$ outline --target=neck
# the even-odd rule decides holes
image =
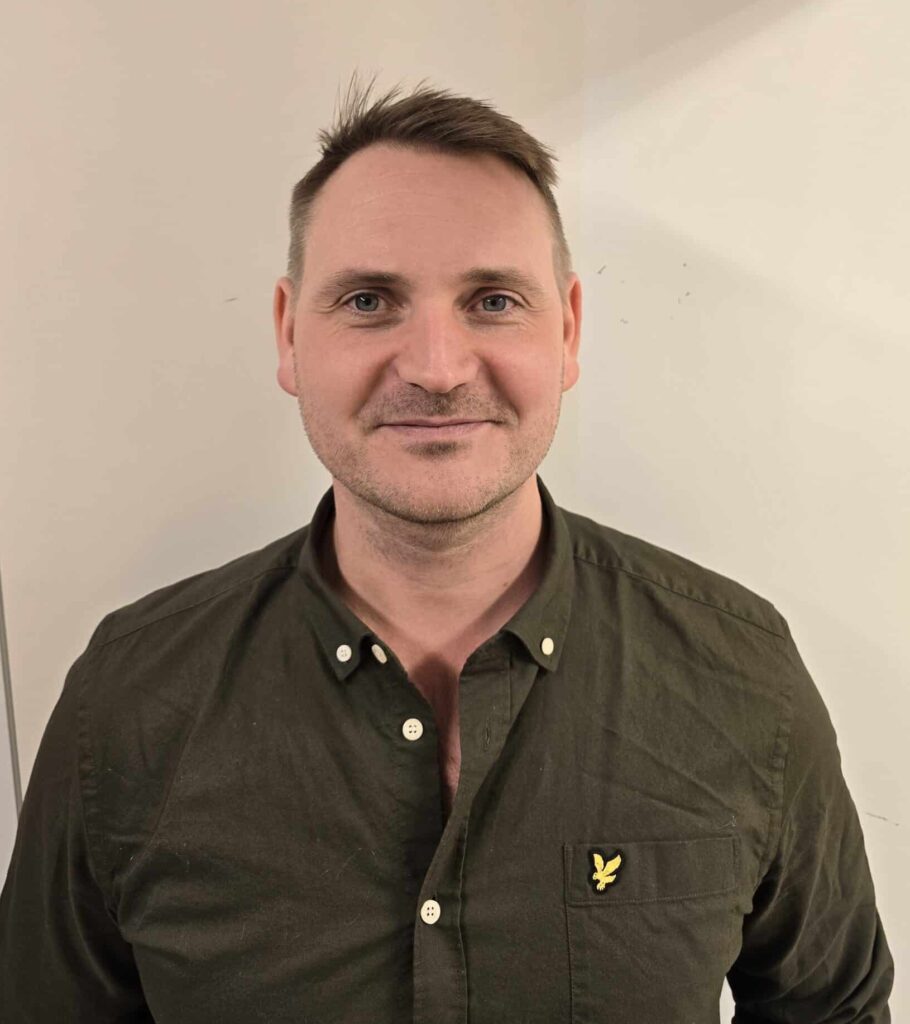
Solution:
[[[322,555],[324,572],[331,586],[367,625],[388,638],[433,636],[440,647],[456,643],[458,638],[493,635],[525,602],[539,584],[545,556],[545,535],[542,504],[534,475],[503,502],[483,514],[453,523],[429,524],[406,521],[359,499],[335,480],[335,518]]]

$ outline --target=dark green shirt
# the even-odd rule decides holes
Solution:
[[[556,506],[539,477],[548,559],[541,586],[504,628],[469,656],[460,678],[461,773],[452,814],[443,820],[435,716],[387,643],[357,618],[324,582],[316,552],[335,511],[332,489],[321,499],[311,524],[248,555],[155,591],[105,616],[69,672],[44,734],[27,789],[0,909],[0,1019],[6,1024],[157,1022],[161,1024],[501,1024],[505,1022],[645,1024],[716,1023],[723,979],[730,980],[738,1022],[887,1022],[893,965],[876,907],[860,822],[843,777],[833,724],[779,613],[769,601],[691,561]]]

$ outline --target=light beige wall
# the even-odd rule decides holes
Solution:
[[[837,727],[845,771],[863,823],[883,920],[897,960],[910,944],[910,897],[901,872],[910,855],[907,770],[910,538],[910,414],[908,141],[910,9],[898,0],[582,2],[529,4],[243,4],[46,0],[5,17],[0,272],[0,404],[0,551],[23,784],[66,671],[104,613],[159,586],[226,561],[306,522],[329,479],[307,446],[293,399],[277,388],[270,318],[271,289],[286,256],[285,211],[290,187],[318,156],[315,139],[353,69],[380,74],[376,89],[420,80],[491,100],[557,150],[562,179],[558,194],[585,294],[580,382],[565,400],[559,433],[541,472],[560,504],[678,551],[762,592],[786,615]],[[4,873],[15,823],[6,822]]]

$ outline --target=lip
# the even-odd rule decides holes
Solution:
[[[399,435],[403,438],[427,441],[453,439],[470,436],[492,422],[484,420],[436,426],[419,425],[387,424],[383,425],[383,429]]]

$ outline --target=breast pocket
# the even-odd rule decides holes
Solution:
[[[573,1024],[587,1024],[609,1020],[618,1024],[717,1022],[720,992],[727,969],[735,958],[741,922],[734,903],[739,860],[739,836],[724,836],[687,839],[625,842],[619,838],[564,844],[564,894],[568,936]]]

